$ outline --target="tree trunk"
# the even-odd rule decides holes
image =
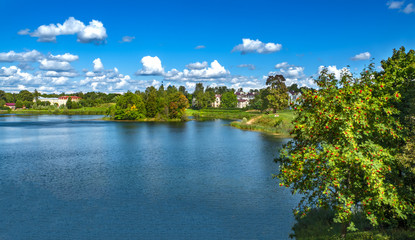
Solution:
[[[349,224],[349,222],[347,222],[343,223],[343,224],[341,237],[345,239],[346,237],[347,232],[347,228]]]

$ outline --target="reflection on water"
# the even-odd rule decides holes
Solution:
[[[293,222],[291,210],[297,202],[287,189],[278,188],[271,176],[277,169],[273,159],[278,150],[286,140],[255,132],[242,131],[226,126],[227,121],[219,120],[200,122],[174,123],[145,123],[96,121],[94,116],[23,116],[9,115],[0,117],[0,222],[0,239],[189,239],[287,239]]]

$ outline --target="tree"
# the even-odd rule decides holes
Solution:
[[[121,120],[134,120],[138,119],[145,118],[146,112],[145,104],[140,96],[128,91],[128,92],[118,98],[117,102],[115,106],[114,117],[114,119]],[[109,111],[112,112],[112,110]]]
[[[221,98],[221,106],[224,108],[235,108],[237,105],[237,99],[236,95],[232,92],[227,92],[223,94]]]
[[[185,86],[179,86],[179,90],[178,91],[182,93],[182,94],[186,96],[188,93],[186,90]]]
[[[73,101],[72,103],[72,98],[70,97],[67,99],[66,106],[68,109],[72,109]]]
[[[23,101],[33,101],[34,96],[33,95],[32,93],[26,90],[23,90],[19,92],[17,99]]]
[[[155,87],[154,86],[150,86],[149,88],[148,86],[145,92],[145,96],[144,101],[145,101],[146,109],[147,116],[151,118],[155,117],[158,112],[159,112],[158,105],[157,91]]]
[[[288,92],[289,91],[292,91],[296,93],[300,92],[300,89],[299,89],[297,84],[292,84],[291,86],[287,87]]]
[[[285,85],[285,78],[281,75],[277,75],[273,76],[269,76],[266,82],[267,88],[269,93],[267,97],[270,107],[273,108],[274,112],[277,110],[284,109],[288,106],[288,91]]]
[[[392,83],[391,79],[375,77],[372,64],[368,70],[362,73],[359,79],[353,77],[348,73],[344,71],[341,80],[337,80],[333,74],[328,74],[327,69],[323,70],[316,82],[320,89],[313,91],[305,91],[298,104],[293,104],[297,115],[294,121],[293,140],[284,146],[277,161],[280,169],[276,176],[280,179],[280,186],[291,187],[293,193],[299,193],[303,196],[294,214],[304,214],[313,207],[330,208],[336,212],[335,221],[344,224],[343,232],[344,236],[348,226],[353,227],[351,222],[352,211],[357,209],[362,210],[373,225],[393,218],[402,219],[413,213],[414,209],[413,205],[404,194],[398,191],[397,173],[393,171],[396,161],[396,155],[399,149],[398,145],[403,139],[405,128],[393,117],[400,112],[393,106],[401,100],[399,92],[390,93],[388,86]]]
[[[170,95],[169,98],[169,116],[171,119],[180,118],[184,115],[185,115],[185,111],[189,106],[189,104],[187,99],[181,92],[177,92],[175,93]]]

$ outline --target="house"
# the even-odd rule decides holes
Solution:
[[[58,106],[65,105],[66,105],[67,100],[71,97],[71,101],[76,102],[77,102],[83,98],[75,96],[74,96],[62,96],[58,98],[48,98],[40,97],[39,96],[38,101],[45,102],[50,102],[51,105],[57,104]],[[32,101],[36,102],[36,100],[34,100]]]
[[[223,96],[219,94],[215,94],[215,99],[213,103],[212,101],[212,107],[216,108],[220,107],[221,103],[221,96]]]
[[[3,106],[8,107],[11,109],[14,110],[16,109],[16,104],[14,103],[5,103],[6,104]]]
[[[244,108],[250,105],[250,101],[252,101],[258,93],[256,92],[251,92],[247,93],[240,91],[235,92],[235,94],[237,97],[238,102],[237,105],[238,108]]]
[[[289,91],[288,93],[289,99],[288,104],[291,105],[291,103],[295,104],[295,102],[296,104],[301,96],[301,93],[299,92]]]
[[[247,108],[245,107],[249,106],[249,100],[243,99],[236,99],[238,100],[237,104],[237,108]]]

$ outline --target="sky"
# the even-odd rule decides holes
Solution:
[[[329,0],[322,1],[297,0],[293,1],[265,0],[248,1],[244,0],[177,1],[91,1],[41,1],[0,0],[0,89],[9,92],[18,92],[25,89],[31,91],[37,90],[43,93],[67,93],[97,91],[110,93],[122,93],[128,91],[144,90],[149,86],[184,85],[190,93],[198,81],[207,86],[226,86],[245,90],[263,88],[268,75],[281,74],[286,78],[286,85],[297,84],[301,86],[315,87],[313,80],[324,66],[337,76],[346,69],[357,75],[373,61],[379,68],[380,61],[391,56],[393,49],[403,46],[408,50],[415,48],[415,0],[395,1],[371,0]]]

